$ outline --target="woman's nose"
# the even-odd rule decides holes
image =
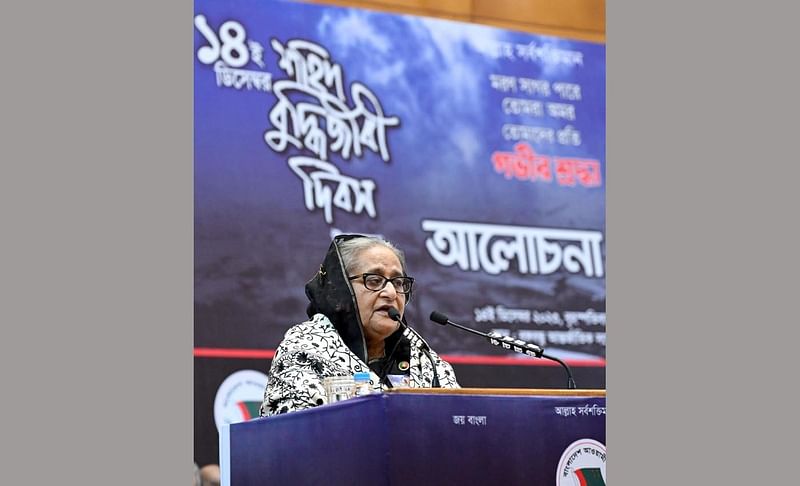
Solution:
[[[387,282],[383,289],[382,289],[381,293],[386,292],[389,297],[393,299],[396,299],[398,293],[394,286],[391,282]]]

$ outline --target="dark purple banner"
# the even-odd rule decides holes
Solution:
[[[340,8],[258,0],[209,1],[195,1],[195,347],[273,350],[289,326],[305,319],[304,283],[315,273],[332,236],[341,232],[380,234],[403,248],[418,286],[406,312],[409,320],[441,355],[506,354],[477,338],[428,322],[430,311],[440,310],[459,322],[487,332],[492,330],[544,346],[550,354],[567,359],[603,359],[605,355],[605,45],[521,33],[463,23]]]

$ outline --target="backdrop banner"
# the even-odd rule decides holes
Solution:
[[[315,274],[333,235],[341,233],[370,233],[388,238],[404,251],[417,287],[405,313],[409,322],[444,357],[508,357],[508,351],[491,346],[483,339],[429,322],[430,311],[439,310],[456,322],[487,332],[491,330],[543,346],[549,354],[575,362],[605,364],[605,45],[530,34],[465,23],[355,9],[262,0],[194,0],[195,348],[273,351],[290,325],[306,320],[303,284]]]

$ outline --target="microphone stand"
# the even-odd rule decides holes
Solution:
[[[556,357],[547,355],[542,353],[541,357],[555,361],[559,363],[566,370],[567,376],[568,381],[567,386],[568,389],[576,389],[576,385],[572,375],[570,369],[566,363],[560,359]]]

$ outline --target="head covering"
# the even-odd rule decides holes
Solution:
[[[342,242],[355,238],[363,238],[367,236],[356,234],[342,234],[333,238],[318,272],[305,284],[305,292],[310,302],[306,310],[309,318],[318,313],[324,314],[330,320],[348,348],[365,363],[369,362],[366,343],[358,308],[355,293],[347,276],[345,267],[341,257],[339,246]],[[402,335],[402,331],[399,329],[385,340],[387,346],[393,346]]]

